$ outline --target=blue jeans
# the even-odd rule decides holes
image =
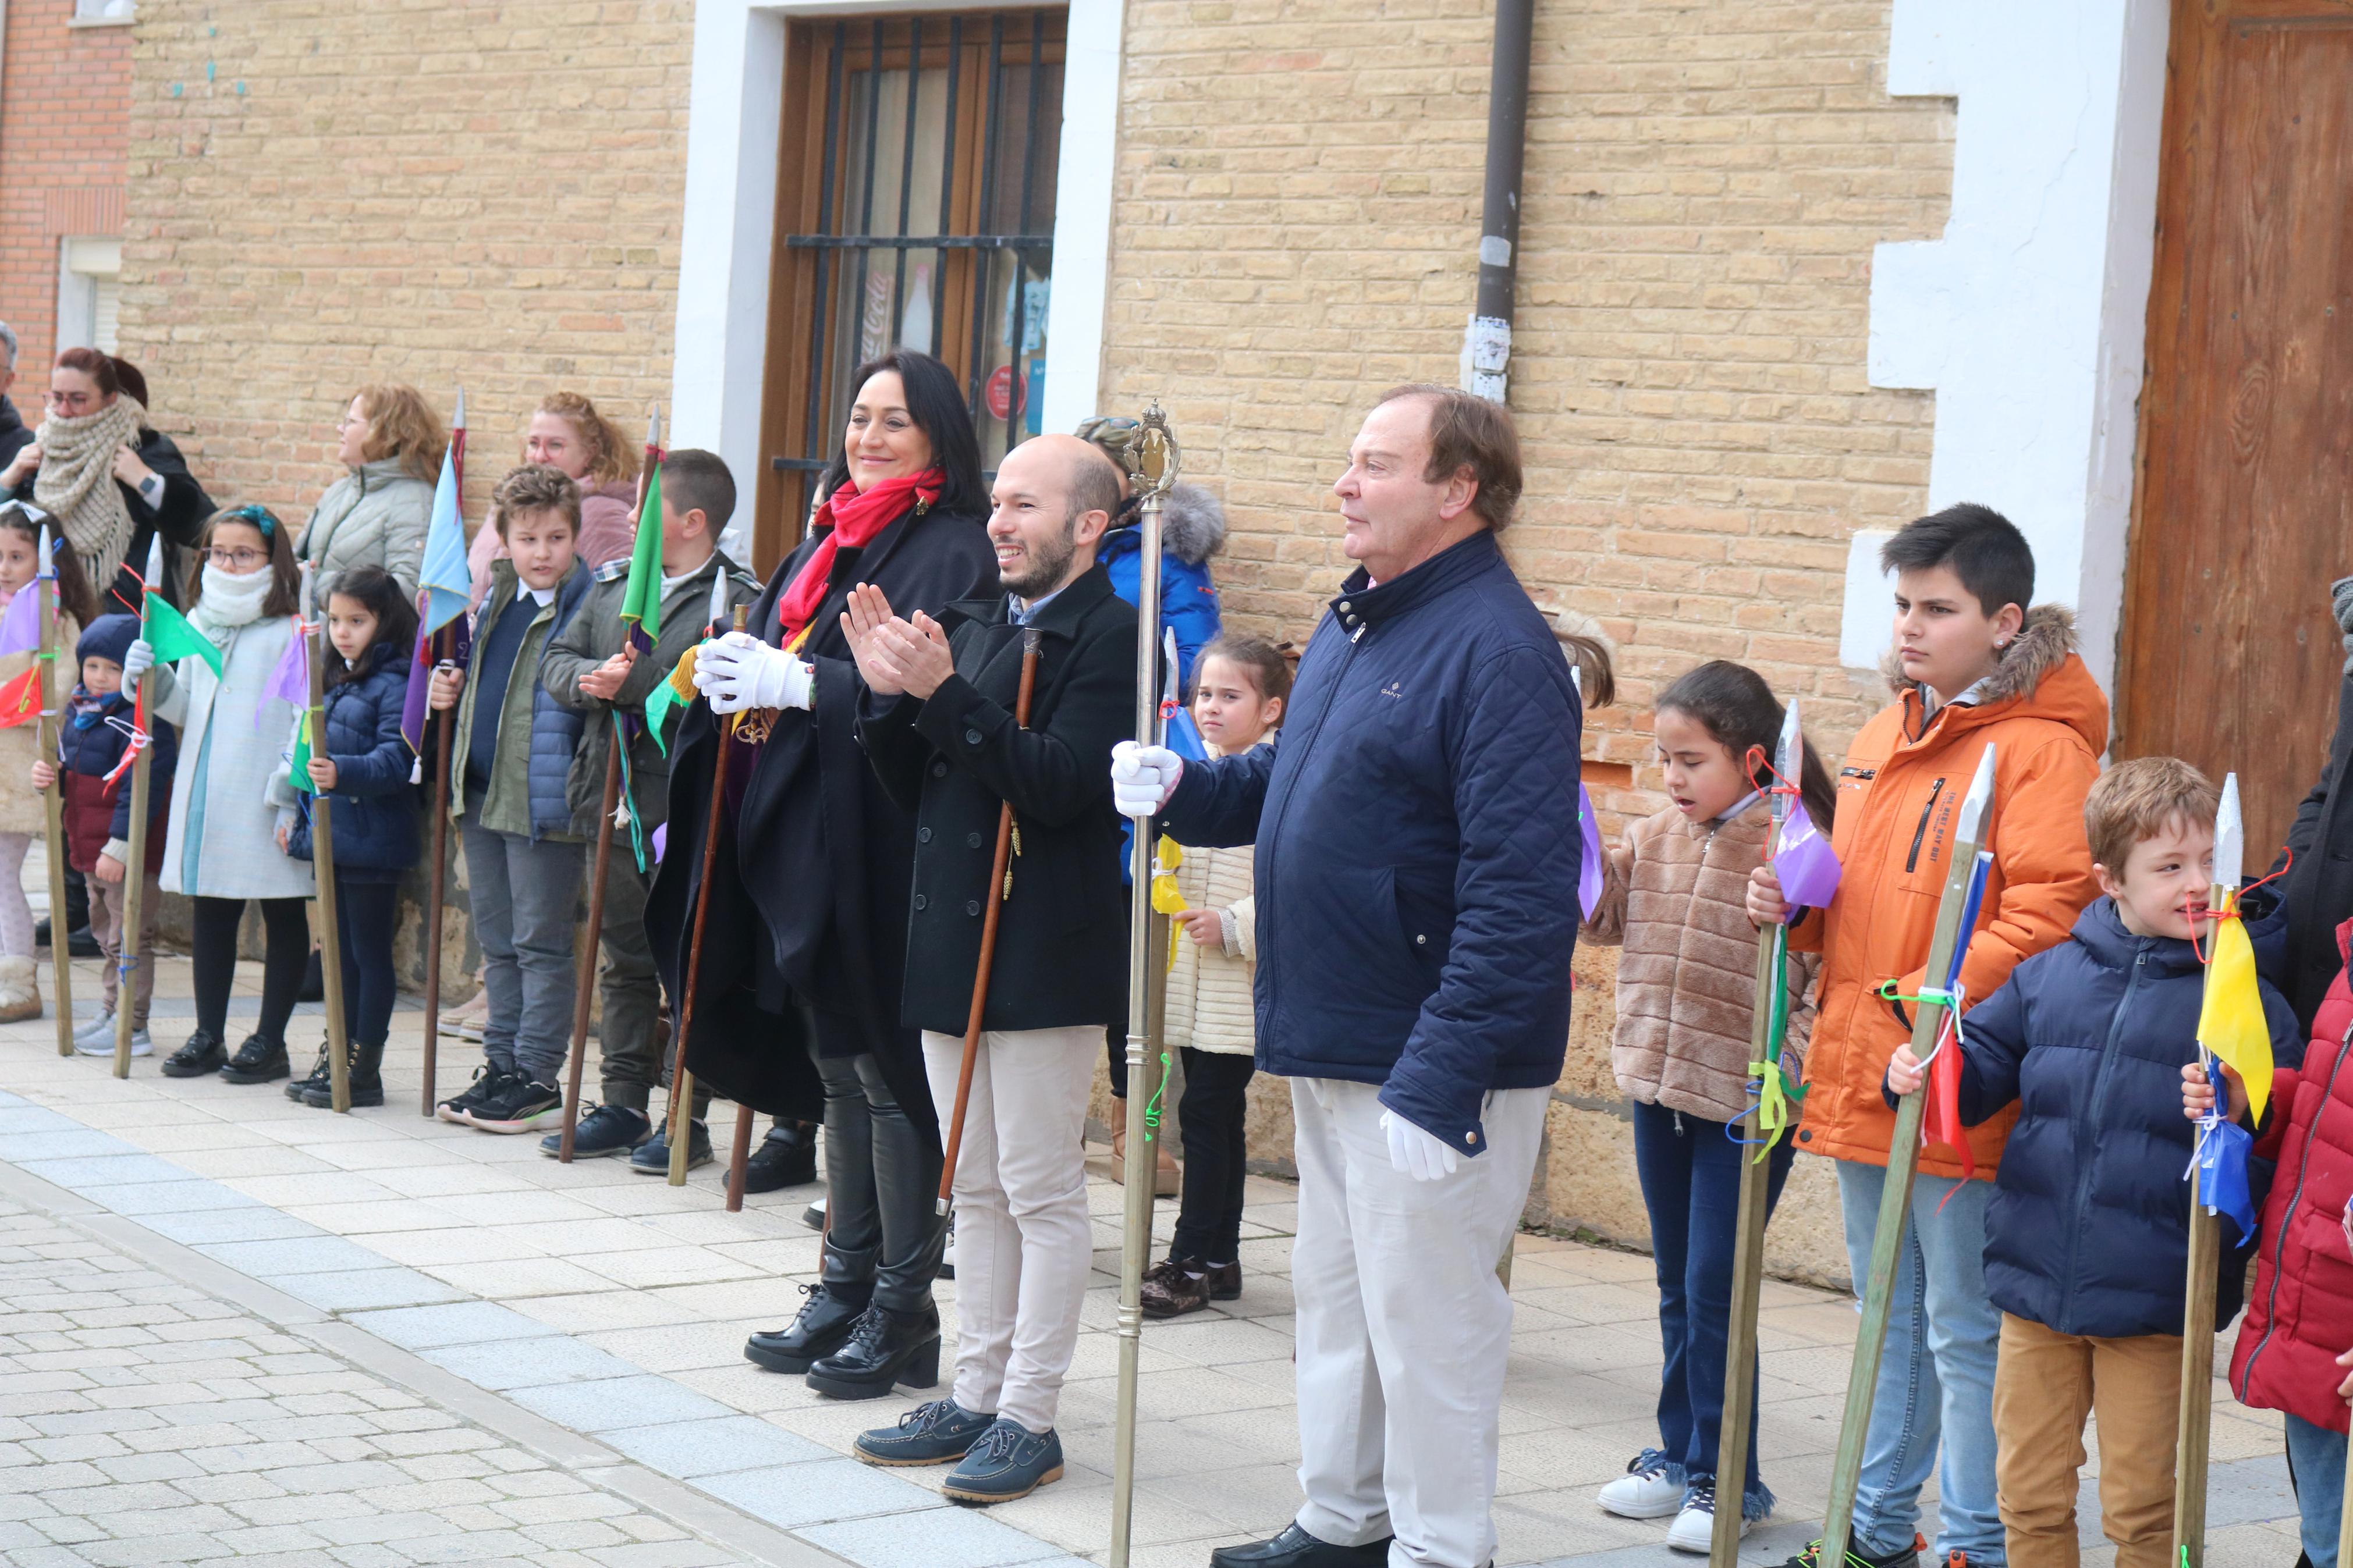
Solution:
[[[2287,1449],[2300,1515],[2302,1549],[2314,1568],[2337,1568],[2338,1538],[2347,1465],[2348,1436],[2314,1426],[2291,1413],[2284,1415]]]
[[[1635,1101],[1632,1111],[1637,1169],[1651,1225],[1660,1296],[1659,1317],[1664,1357],[1658,1415],[1662,1451],[1690,1485],[1714,1481],[1719,1453],[1741,1164],[1753,1152],[1727,1139],[1725,1123]],[[1751,1519],[1769,1513],[1773,1499],[1760,1480],[1753,1400],[1743,1510]],[[1793,1144],[1785,1137],[1767,1157],[1768,1216],[1794,1161]]]
[[[1962,1551],[1973,1568],[2006,1563],[2005,1534],[1998,1511],[1992,1396],[2001,1316],[1989,1300],[1984,1275],[1985,1215],[1993,1184],[1922,1174],[1916,1180],[1893,1282],[1890,1315],[1854,1506],[1851,1538],[1855,1550],[1878,1556],[1908,1551],[1918,1525],[1920,1490],[1936,1463],[1941,1436],[1940,1518],[1934,1558]],[[1841,1160],[1836,1163],[1846,1243],[1854,1280],[1866,1281],[1885,1174],[1882,1166]]]

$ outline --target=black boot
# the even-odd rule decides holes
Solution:
[[[746,1342],[745,1358],[768,1370],[795,1374],[807,1373],[812,1363],[839,1349],[868,1306],[872,1286],[829,1285],[822,1281],[802,1288],[809,1297],[792,1324],[780,1331],[754,1332]]]
[[[348,1074],[349,1104],[354,1108],[381,1106],[385,1101],[380,1072],[385,1043],[353,1045]],[[332,1109],[332,1079],[324,1074],[325,1056],[322,1050],[321,1068],[313,1071],[319,1081],[306,1086],[301,1096],[303,1102],[314,1108]]]
[[[218,1071],[228,1059],[221,1039],[200,1027],[190,1036],[185,1043],[163,1063],[161,1069],[164,1077],[189,1078],[207,1075]]]
[[[857,1400],[885,1397],[899,1382],[917,1389],[933,1388],[938,1381],[941,1321],[935,1306],[928,1305],[919,1311],[902,1311],[870,1305],[839,1351],[810,1365],[807,1382],[811,1390],[838,1399]]]
[[[237,1084],[258,1084],[289,1077],[291,1070],[283,1039],[270,1040],[257,1033],[248,1037],[220,1071],[219,1076],[227,1081]]]
[[[289,1100],[300,1103],[305,1102],[306,1094],[315,1087],[323,1093],[331,1083],[330,1044],[323,1039],[317,1051],[313,1065],[307,1075],[300,1079],[290,1079],[283,1091]]]
[[[784,1120],[774,1126],[745,1163],[744,1191],[748,1194],[767,1194],[786,1187],[812,1184],[817,1178],[817,1125],[812,1123]]]

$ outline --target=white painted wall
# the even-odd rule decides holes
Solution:
[[[2076,606],[2084,658],[2105,686],[2112,683],[2119,625],[2154,232],[2169,13],[2165,0],[1895,0],[1889,61],[1890,94],[1958,100],[1951,216],[1940,240],[1879,245],[1874,255],[1868,366],[1873,384],[1936,392],[1929,508],[1973,500],[2003,510],[2032,541],[2038,562],[2037,598]],[[1884,587],[1851,561],[1843,662],[1871,666],[1887,642]],[[1848,644],[1871,616],[1882,628],[1864,660]]]
[[[750,503],[765,454],[759,430],[778,159],[785,23],[790,17],[825,17],[983,7],[1008,0],[697,0],[669,445],[712,448],[728,462],[745,500],[722,542],[741,558],[748,542]],[[1099,386],[1119,88],[1122,0],[1071,0],[1043,420],[1048,428],[1069,429],[1092,411]]]

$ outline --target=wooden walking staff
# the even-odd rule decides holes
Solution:
[[[1716,1500],[1710,1551],[1711,1568],[1735,1568],[1742,1531],[1757,1349],[1757,1339],[1764,1237],[1767,1220],[1771,1145],[1783,1129],[1767,1129],[1765,1074],[1778,1073],[1788,1018],[1788,927],[1777,921],[1759,940],[1752,1023],[1752,1070],[1759,1072],[1757,1099],[1743,1118],[1743,1144],[1755,1149],[1741,1163],[1718,1458],[1715,1471]],[[1769,795],[1772,826],[1767,844],[1777,844],[1802,765],[1803,743],[1798,702],[1788,703],[1777,752],[1775,787]]]
[[[2179,1380],[2172,1564],[2177,1568],[2200,1568],[2203,1558],[2210,1447],[2216,1302],[2221,1248],[2219,1218],[2201,1190],[2203,1173],[2194,1160],[2188,1173],[2190,1188],[2181,1376]],[[2226,776],[2215,820],[2210,907],[2218,916],[2232,909],[2238,895],[2243,867],[2243,822],[2235,773]],[[2199,1050],[2222,1116],[2229,1116],[2231,1096],[2202,1038]],[[2339,1563],[2353,1568],[2353,1561],[2340,1555]]]
[[[586,936],[582,944],[575,986],[575,1002],[558,1160],[567,1163],[573,1161],[587,1036],[601,939],[601,928],[621,776],[621,749],[628,742],[617,709],[611,715],[614,733],[608,747],[588,904]],[[650,411],[644,457],[633,512],[642,528],[647,489],[660,458],[660,417],[658,403]]]
[[[432,809],[432,828],[426,917],[426,972],[423,1029],[421,1114],[429,1119],[437,1114],[438,1039],[448,840],[448,800],[455,709],[443,710],[434,716],[436,761]],[[463,385],[458,387],[450,436],[449,458],[462,521],[463,459],[467,425]],[[455,660],[457,628],[453,622],[437,634],[434,650],[437,666]]]
[[[334,877],[331,802],[325,790],[297,781],[311,793],[312,858],[322,933],[322,971],[329,1048],[331,1107],[336,1112],[350,1111],[348,1032],[344,1005],[337,894]],[[317,639],[309,649],[309,706],[304,719],[311,759],[325,755],[324,683],[327,659],[333,649],[326,633],[324,608],[316,604],[316,570],[307,562],[301,568],[301,618],[298,635]]]
[[[717,729],[713,775],[690,937],[690,949],[682,994],[677,1000],[677,1016],[673,1034],[671,1086],[666,1110],[670,1161],[667,1184],[684,1186],[689,1159],[694,1078],[687,1067],[687,1050],[693,1017],[702,942],[718,847],[727,809],[726,786],[733,729],[743,716],[714,714]],[[725,610],[728,581],[723,570],[715,575],[712,616],[715,622]],[[732,609],[731,630],[745,630],[748,606],[738,605]]]
[[[40,755],[59,770],[57,778],[44,794],[45,845],[49,902],[58,1046],[60,1056],[75,1055],[66,911],[68,854],[63,825],[63,770],[58,757],[62,697],[71,685],[60,686],[57,668],[58,623],[61,611],[49,527],[43,522],[38,537],[39,564],[34,589],[43,595],[38,604],[40,619],[41,709],[37,732]],[[134,873],[143,876],[143,866]]]
[[[1011,892],[1009,864],[1014,830],[1014,813],[1010,801],[1001,803],[989,888],[992,895],[985,905],[982,933],[963,1046],[956,1092],[944,1147],[944,1162],[935,1206],[936,1215],[944,1216],[950,1213],[954,1180],[980,1039],[1002,904]],[[1023,630],[1023,653],[1017,699],[1017,726],[1028,729],[1041,637],[1033,626]]]
[[[1853,1506],[1892,1304],[1892,1289],[1917,1170],[1926,1086],[1898,1100],[1865,1286],[1862,1321],[1855,1342],[1838,1447],[1835,1454],[1819,1561],[1842,1564],[1849,1543]],[[1965,953],[1989,858],[1983,847],[1994,789],[1995,745],[1988,744],[1961,806],[1926,960],[1910,1049],[1924,1065],[1935,1052],[1947,1016],[1957,957]]]
[[[1116,1322],[1118,1362],[1109,1568],[1126,1568],[1130,1559],[1134,1479],[1134,1443],[1142,1321],[1140,1286],[1150,1245],[1156,1152],[1147,1126],[1147,1051],[1154,1028],[1152,1000],[1155,970],[1166,964],[1166,944],[1155,934],[1150,899],[1155,835],[1148,819],[1132,824],[1128,1035],[1123,1255]],[[1158,660],[1164,502],[1180,467],[1181,449],[1156,401],[1144,414],[1136,448],[1135,487],[1141,501],[1134,735],[1138,744],[1152,745],[1158,740]]]
[[[123,896],[123,917],[118,940],[118,999],[113,1076],[123,1079],[129,1076],[135,1010],[132,993],[140,957],[149,810],[154,668],[151,666],[138,679],[133,715],[134,753],[131,781],[130,830]],[[151,541],[141,599],[141,639],[147,638],[149,596],[161,591],[164,573],[163,538],[159,532]],[[60,905],[52,919],[53,954],[61,949]]]

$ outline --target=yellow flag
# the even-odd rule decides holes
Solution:
[[[2242,919],[2217,919],[2205,980],[2197,1037],[2205,1048],[2233,1069],[2246,1085],[2251,1113],[2259,1122],[2268,1102],[2274,1068],[2269,1029],[2258,987],[2253,953]]]

